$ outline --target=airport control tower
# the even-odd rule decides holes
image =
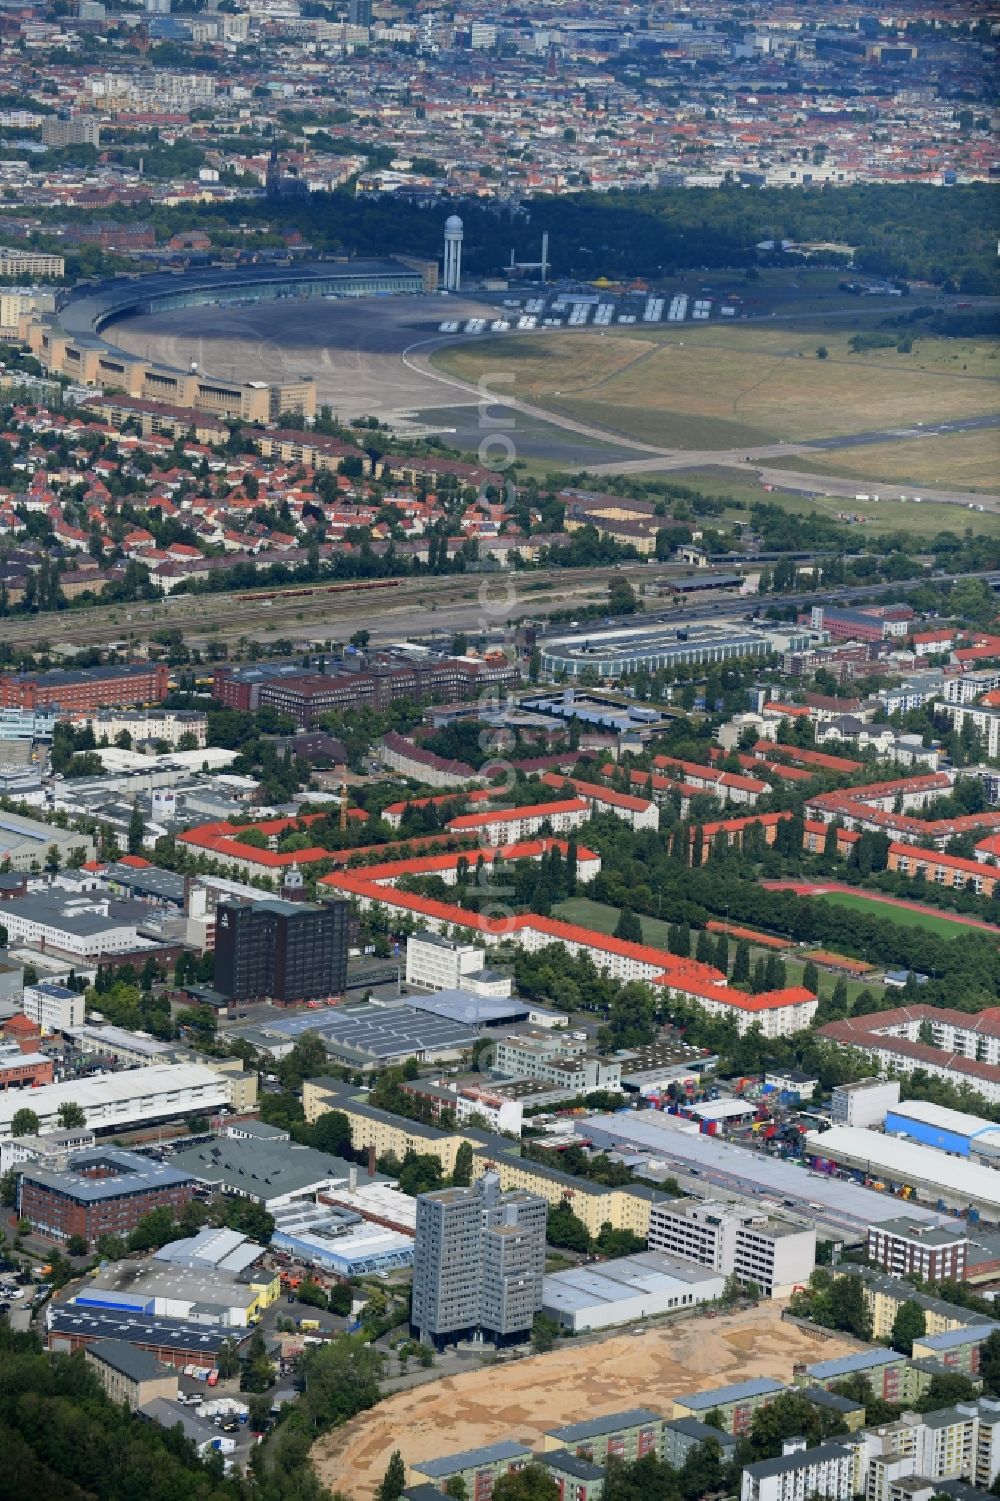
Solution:
[[[444,269],[443,286],[446,291],[459,291],[461,283],[461,265],[463,232],[463,221],[456,215],[452,215],[446,220],[444,246]]]

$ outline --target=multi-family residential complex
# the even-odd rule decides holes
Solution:
[[[967,1013],[917,1002],[875,1015],[864,1015],[829,1023],[820,1029],[822,1035],[845,1047],[854,1048],[873,1058],[881,1069],[903,1075],[918,1068],[961,1087],[966,1085],[992,1103],[1000,1100],[1000,1021],[995,1007],[976,1013]]]
[[[928,1282],[962,1282],[965,1278],[968,1254],[968,1240],[967,1235],[952,1233],[947,1229],[912,1223],[903,1218],[868,1228],[867,1258],[872,1264],[897,1277],[917,1276]]]
[[[854,1493],[854,1468],[850,1448],[833,1441],[809,1449],[803,1437],[784,1439],[781,1456],[748,1464],[743,1468],[741,1478],[741,1501],[803,1501],[807,1498],[822,1497],[840,1501],[848,1501]]]

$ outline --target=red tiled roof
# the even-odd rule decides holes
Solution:
[[[859,761],[822,752],[795,747],[763,739],[756,742],[753,749],[758,758],[762,755],[783,757],[804,766],[815,766],[820,769],[850,773],[862,769],[864,763]]]
[[[455,831],[537,818],[543,819],[558,814],[585,811],[589,806],[581,797],[508,809],[485,810],[460,816],[448,822],[447,828]]]
[[[646,812],[650,807],[650,801],[579,779],[562,776],[556,773],[546,773],[540,780],[547,785],[556,788],[562,788],[568,784],[584,798],[613,807],[618,807],[639,813]]]

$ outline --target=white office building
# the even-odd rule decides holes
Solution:
[[[511,996],[512,982],[510,975],[489,969],[486,964],[486,950],[473,945],[450,940],[432,932],[422,932],[407,939],[406,960],[406,984],[429,990],[463,990],[477,996],[503,998]]]
[[[866,1501],[893,1501],[898,1494],[913,1491],[905,1482],[912,1476],[936,1482],[960,1480],[987,1491],[1000,1468],[1000,1401],[987,1397],[922,1414],[906,1412],[895,1422],[865,1429],[849,1442],[857,1446],[856,1479]]]
[[[83,995],[53,981],[39,981],[34,984],[24,986],[22,1008],[25,1016],[41,1028],[43,1033],[64,1032],[67,1028],[83,1026],[85,1016],[85,1003]]]
[[[754,1282],[766,1297],[787,1297],[797,1285],[806,1283],[815,1265],[816,1238],[815,1229],[804,1229],[791,1223],[771,1219],[761,1211],[722,1202],[683,1200],[658,1204],[651,1207],[648,1241],[650,1248],[712,1268],[726,1277],[734,1275],[745,1283]]]
[[[899,1080],[884,1080],[876,1078],[866,1078],[859,1081],[833,1086],[831,1100],[831,1116],[834,1123],[840,1125],[863,1127],[881,1126],[888,1110],[899,1104],[900,1086]]]

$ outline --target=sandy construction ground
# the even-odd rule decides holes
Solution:
[[[856,1342],[838,1335],[822,1338],[782,1320],[777,1306],[768,1303],[755,1310],[710,1320],[698,1318],[671,1326],[653,1326],[643,1336],[618,1335],[597,1343],[566,1342],[551,1353],[459,1375],[396,1395],[318,1442],[312,1454],[324,1482],[344,1490],[355,1501],[371,1501],[393,1450],[398,1447],[407,1463],[461,1451],[509,1437],[536,1445],[545,1429],[642,1405],[670,1417],[673,1396],[755,1377],[789,1380],[794,1364],[829,1358],[858,1348]]]

